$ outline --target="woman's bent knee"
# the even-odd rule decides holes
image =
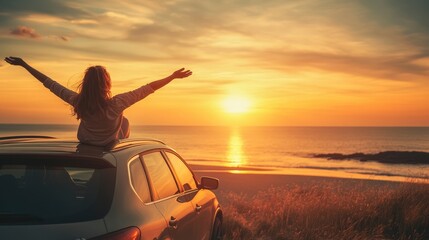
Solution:
[[[123,117],[120,130],[119,133],[119,139],[124,139],[129,137],[130,133],[130,129],[129,122],[127,118]]]

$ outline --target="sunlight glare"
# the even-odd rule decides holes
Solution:
[[[223,107],[226,112],[231,113],[244,113],[249,111],[250,106],[250,102],[247,98],[239,96],[230,96],[223,101]]]
[[[240,134],[238,130],[233,130],[230,136],[229,143],[229,147],[227,155],[227,159],[230,166],[237,167],[239,167],[246,163],[246,159],[243,150],[243,142]]]

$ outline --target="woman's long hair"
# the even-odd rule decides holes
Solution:
[[[105,113],[108,101],[111,97],[111,80],[109,74],[104,67],[100,66],[90,66],[86,71],[84,77],[82,81],[78,87],[78,94],[75,98],[73,102],[73,115],[76,115],[77,119],[85,118],[94,114]]]

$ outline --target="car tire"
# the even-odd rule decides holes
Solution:
[[[211,240],[219,240],[223,239],[222,226],[222,222],[220,218],[218,217],[217,216],[213,225],[213,228]]]

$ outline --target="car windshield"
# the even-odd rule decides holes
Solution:
[[[113,196],[115,177],[115,167],[102,159],[80,159],[75,157],[31,156],[0,156],[0,225],[21,224],[45,224],[75,222],[94,220],[104,217],[110,207]]]

